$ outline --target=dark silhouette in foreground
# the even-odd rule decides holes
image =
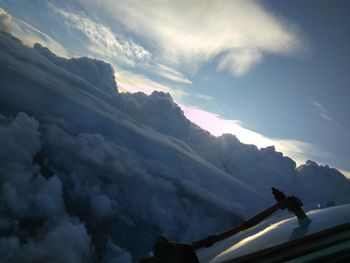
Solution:
[[[164,236],[160,236],[157,240],[154,246],[154,256],[152,257],[141,259],[140,263],[158,263],[162,262],[175,263],[199,263],[195,250],[211,246],[215,243],[234,235],[244,230],[246,230],[258,224],[280,209],[287,209],[296,215],[299,221],[310,221],[301,207],[303,204],[299,198],[292,196],[287,197],[283,192],[273,187],[272,188],[272,193],[277,203],[258,214],[249,219],[238,226],[218,234],[211,235],[206,238],[196,241],[191,244],[175,242],[176,241],[170,241]]]

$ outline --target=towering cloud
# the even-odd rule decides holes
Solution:
[[[66,59],[61,57],[58,57],[47,48],[40,45],[41,44],[36,43],[32,48],[51,62],[60,67],[80,77],[91,84],[100,88],[110,94],[117,91],[117,87],[114,75],[114,71],[111,65],[102,61],[85,57],[79,58]]]
[[[5,262],[129,262],[149,253],[156,236],[163,233],[172,239],[191,241],[231,226],[273,203],[270,191],[271,186],[280,187],[288,193],[300,195],[309,207],[330,201],[341,203],[350,202],[349,181],[336,170],[310,162],[296,169],[294,161],[270,147],[259,149],[255,146],[243,144],[233,135],[212,136],[186,119],[180,107],[174,103],[169,94],[155,92],[148,96],[144,94],[118,94],[115,84],[114,75],[109,64],[86,58],[68,60],[58,57],[38,44],[30,49],[8,34],[0,31],[0,70],[6,77],[0,78],[0,221],[0,259]]]

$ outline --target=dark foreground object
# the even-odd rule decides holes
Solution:
[[[215,243],[234,235],[244,230],[246,230],[258,224],[280,209],[287,209],[298,217],[299,220],[307,221],[309,220],[301,207],[303,205],[300,199],[294,196],[286,197],[284,193],[273,187],[272,192],[277,203],[246,221],[238,226],[218,234],[212,235],[204,239],[196,241],[191,244],[181,243],[170,241],[164,236],[159,237],[154,247],[154,256],[152,257],[141,259],[139,263],[158,263],[162,262],[167,263],[199,263],[195,250],[211,246]]]
[[[169,240],[163,236],[160,236],[154,246],[154,257],[146,258],[139,261],[142,263],[160,263],[164,262],[173,263],[177,263],[181,262],[186,263],[199,263],[194,249],[191,244],[180,243]]]

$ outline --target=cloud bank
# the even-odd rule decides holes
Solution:
[[[1,173],[0,180],[1,188],[0,193],[1,197],[0,230],[2,234],[0,240],[0,257],[2,262],[41,262],[45,261],[66,262],[90,262],[91,255],[90,238],[83,223],[65,213],[62,182],[56,175],[46,178],[40,174],[40,168],[37,164],[33,164],[33,159],[41,147],[39,127],[38,121],[23,114],[18,114],[13,120],[1,117],[0,131],[2,147],[0,151]]]
[[[310,161],[297,168],[294,161],[271,147],[259,149],[253,145],[242,144],[234,135],[213,136],[189,121],[168,93],[157,92],[147,95],[140,93],[117,93],[117,89],[106,89],[106,84],[115,84],[113,72],[103,62],[87,58],[67,60],[56,56],[37,44],[34,48],[27,47],[7,33],[0,33],[0,70],[6,77],[0,78],[0,174],[0,259],[4,262],[122,262],[137,261],[141,256],[148,255],[156,236],[162,233],[175,240],[192,241],[232,226],[273,203],[269,187],[274,186],[284,189],[285,193],[299,195],[308,207],[316,207],[318,203],[333,201],[343,203],[350,201],[350,183],[340,172],[327,166],[322,166]],[[107,79],[95,82],[88,78],[98,73]]]
[[[40,261],[73,262],[109,261],[130,262],[132,253],[134,260],[148,253],[156,236],[162,233],[179,240],[193,240],[230,225],[260,206],[255,200],[267,200],[258,192],[222,171],[191,150],[184,142],[156,131],[152,127],[148,127],[126,114],[126,98],[109,89],[109,97],[103,88],[90,82],[88,73],[91,68],[99,69],[95,60],[84,58],[75,67],[89,70],[83,74],[75,75],[78,69],[68,71],[57,62],[58,58],[37,46],[31,50],[6,34],[0,34],[0,40],[2,45],[0,67],[7,77],[0,79],[1,90],[0,109],[7,116],[1,116],[0,121],[2,146],[0,160],[2,172],[0,178],[1,199],[0,222],[4,222],[3,231],[10,234],[0,238],[0,249],[6,262],[35,262]],[[170,96],[159,93],[149,105],[149,112],[157,112],[158,107],[164,105],[164,113],[171,114],[175,104],[167,105]],[[248,206],[239,204],[241,198],[250,200]],[[220,199],[214,192],[222,188]],[[5,50],[11,50],[10,55],[4,55]],[[14,67],[20,72],[10,70]],[[212,181],[213,176],[218,180]],[[22,222],[16,227],[18,221]]]
[[[283,152],[287,156],[291,157],[298,164],[304,163],[308,159],[307,155],[311,152],[315,153],[320,152],[314,145],[302,141],[270,138],[245,128],[240,121],[225,119],[216,114],[192,107],[181,106],[184,111],[185,116],[195,124],[208,131],[215,136],[219,136],[225,134],[234,134],[242,142],[246,144],[253,144],[260,148],[271,146],[275,146],[277,151]]]

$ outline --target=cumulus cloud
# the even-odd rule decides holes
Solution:
[[[154,81],[148,77],[144,75],[139,74],[135,74],[128,71],[127,70],[117,69],[118,74],[117,79],[118,77],[118,86],[122,92],[126,92],[135,93],[140,92],[144,93],[148,95],[152,94],[152,92],[156,91],[160,91],[171,94],[173,98],[177,101],[182,101],[184,97],[189,95],[187,92],[180,88],[171,85],[167,85]]]
[[[306,163],[297,168],[297,172],[299,177],[302,182],[301,186],[304,193],[303,196],[308,195],[308,199],[314,203],[318,203],[323,206],[329,202],[334,202],[337,204],[344,202],[347,198],[350,194],[349,180],[342,174],[337,170],[326,165],[320,165],[315,162],[308,160]],[[336,187],[327,187],[331,185]]]
[[[260,148],[274,145],[277,150],[292,158],[299,164],[304,163],[309,157],[310,152],[321,152],[313,145],[306,142],[295,140],[271,138],[245,128],[241,122],[237,120],[232,120],[223,118],[217,114],[196,108],[182,105],[181,107],[184,111],[185,116],[190,120],[202,128],[208,131],[215,136],[219,136],[223,134],[234,134],[243,143],[255,145]],[[322,157],[320,155],[314,157]]]
[[[42,46],[39,44],[35,44],[33,49],[56,65],[80,77],[94,86],[96,86],[105,91],[109,94],[114,94],[117,90],[117,85],[115,80],[114,71],[111,65],[103,61],[89,58],[86,57],[78,58],[65,59],[57,56],[53,53],[47,48]]]
[[[118,246],[110,240],[108,240],[107,245],[107,250],[104,257],[104,261],[102,262],[109,263],[127,263],[132,262],[132,258],[130,254],[126,251]]]
[[[179,108],[168,95],[157,92],[153,92],[149,97],[143,94],[126,94],[127,102],[124,108],[128,115],[160,132],[170,135],[187,143],[195,151],[220,168],[263,193],[269,193],[271,185],[279,187],[290,194],[302,195],[305,203],[312,206],[319,202],[323,204],[328,200],[336,200],[344,203],[350,186],[343,175],[336,175],[337,170],[316,165],[311,175],[315,177],[318,172],[338,177],[339,181],[334,180],[329,184],[323,181],[322,186],[328,189],[328,191],[319,191],[314,197],[309,198],[307,192],[314,187],[310,185],[305,188],[301,186],[305,180],[309,180],[301,171],[305,168],[302,164],[297,170],[295,166],[305,163],[307,156],[311,152],[320,152],[314,145],[300,141],[269,138],[244,128],[240,122],[231,120],[225,120],[214,114],[196,109],[183,107]],[[210,130],[218,137],[212,137],[207,133],[190,123],[188,119],[196,122],[201,126]],[[334,196],[333,190],[342,184],[346,185],[341,194]],[[161,107],[161,112],[157,111]]]
[[[130,1],[116,4],[112,1],[107,0],[102,2],[92,1],[97,6],[103,7],[119,23],[157,47],[157,53],[160,53],[159,59],[173,66],[180,65],[194,71],[202,64],[207,62],[217,56],[222,57],[217,68],[222,69],[227,69],[237,76],[244,74],[261,61],[264,55],[268,54],[289,55],[296,53],[301,47],[301,40],[297,32],[291,24],[279,18],[256,1],[250,0],[222,1],[150,1],[146,3],[138,1]]]
[[[256,209],[260,205],[252,200],[264,200],[261,194],[221,171],[192,151],[185,143],[147,127],[130,116],[116,110],[124,107],[122,98],[96,96],[96,90],[90,88],[58,67],[54,67],[38,53],[16,44],[16,51],[28,52],[26,62],[19,61],[15,55],[6,63],[0,63],[2,68],[32,61],[34,69],[28,71],[28,67],[18,67],[28,74],[35,72],[29,79],[14,72],[0,80],[2,86],[9,87],[12,78],[16,78],[21,87],[32,90],[24,97],[21,89],[7,89],[2,93],[0,105],[8,112],[12,112],[16,119],[0,118],[3,127],[1,157],[1,204],[5,211],[0,210],[2,228],[11,229],[18,219],[22,222],[18,231],[11,232],[14,238],[7,242],[3,251],[8,251],[13,244],[12,255],[17,255],[18,250],[27,251],[23,248],[14,246],[24,232],[31,239],[25,242],[34,252],[26,254],[34,260],[43,258],[47,261],[53,260],[51,256],[56,250],[58,262],[89,262],[92,252],[101,261],[106,254],[124,261],[130,258],[129,251],[135,257],[147,254],[157,234],[164,233],[170,237],[183,240],[194,240],[240,220],[240,216]],[[172,100],[169,95],[160,93],[153,96],[153,102],[148,104],[149,112],[157,112],[158,107],[163,105],[166,113],[171,117],[171,108],[178,109],[173,102],[167,110],[167,103]],[[76,247],[66,240],[72,224],[78,228]],[[49,75],[56,88],[52,89],[36,80]],[[56,104],[66,106],[50,107],[44,114],[45,105],[52,95]],[[237,203],[239,198],[250,199],[249,208]],[[18,109],[32,112],[40,121],[23,113],[17,114]],[[212,192],[222,188],[222,200]],[[68,258],[62,259],[60,249],[65,249]],[[1,37],[1,41],[14,41],[6,35]],[[12,104],[13,91],[17,94],[16,104]],[[218,174],[216,182],[209,180],[214,174]],[[57,248],[48,240],[57,240]],[[114,246],[107,244],[109,239],[113,241]],[[143,239],[135,238],[141,235]],[[87,118],[82,120],[84,114]]]
[[[10,32],[11,28],[11,17],[6,11],[1,8],[0,9],[0,30],[3,31]]]
[[[349,181],[335,169],[308,161],[307,165],[303,165],[296,169],[296,164],[300,165],[304,162],[309,152],[319,152],[315,146],[301,141],[285,140],[268,138],[245,129],[239,122],[220,120],[217,115],[208,116],[207,111],[202,115],[203,121],[209,122],[214,121],[210,127],[215,127],[222,126],[220,122],[229,123],[229,128],[236,128],[231,133],[239,131],[238,134],[243,137],[246,144],[241,143],[236,137],[228,134],[220,136],[216,138],[200,133],[195,127],[188,123],[182,112],[171,106],[174,103],[170,100],[165,100],[165,96],[161,96],[154,93],[150,96],[137,99],[138,94],[134,94],[136,111],[130,111],[129,114],[140,121],[176,138],[180,138],[189,144],[193,150],[202,154],[203,156],[228,173],[253,186],[263,192],[268,192],[271,185],[277,186],[292,194],[296,194],[302,196],[305,203],[314,207],[317,202],[324,204],[330,200],[336,200],[341,203],[347,202],[349,187]],[[316,179],[318,173],[325,174],[319,177],[324,180],[321,185],[329,190],[325,191],[316,191],[315,196],[309,198],[308,191],[315,186],[311,182]],[[162,103],[163,112],[157,115],[158,123],[152,121],[152,117],[145,118],[143,114],[150,116],[154,116],[149,109],[158,108],[155,100],[162,100],[167,101],[168,107],[165,107],[166,104]],[[315,168],[310,172],[312,179],[302,172],[311,163],[313,163]],[[167,120],[178,128],[176,130],[168,129],[162,126],[172,127],[167,124]],[[261,149],[251,145],[253,138]],[[342,193],[335,194],[334,189],[338,189],[338,186]],[[306,187],[300,187],[305,182],[311,183]],[[330,181],[326,182],[327,176],[332,177]],[[296,163],[287,156],[292,156]],[[185,107],[185,115],[188,114]],[[254,167],[250,164],[254,161]]]
[[[107,96],[97,92],[99,88],[82,81],[88,74],[75,75],[50,62],[36,51],[23,46],[7,34],[0,34],[0,43],[8,48],[10,60],[0,61],[0,68],[9,74],[0,79],[1,88],[0,109],[7,114],[0,118],[0,258],[5,262],[128,262],[149,254],[156,236],[163,233],[172,239],[190,242],[238,223],[244,216],[250,216],[274,202],[269,190],[272,185],[280,187],[289,194],[301,195],[306,205],[332,200],[340,203],[349,201],[349,182],[337,170],[310,162],[297,169],[294,161],[271,147],[259,149],[253,145],[243,144],[234,135],[213,136],[186,119],[180,107],[174,103],[169,94],[154,92],[149,96],[139,93]],[[83,59],[81,69],[89,60]],[[312,185],[319,175],[320,181]],[[315,190],[322,189],[322,193]]]
[[[1,143],[0,161],[1,165],[0,187],[1,203],[0,215],[1,221],[8,224],[2,224],[1,230],[11,234],[0,237],[0,257],[3,262],[34,262],[43,261],[68,262],[89,262],[91,256],[90,239],[83,224],[69,216],[65,211],[61,181],[56,175],[46,179],[40,173],[40,167],[33,163],[35,157],[41,149],[40,135],[38,121],[20,112],[13,120],[9,119],[2,122],[0,127]]]

